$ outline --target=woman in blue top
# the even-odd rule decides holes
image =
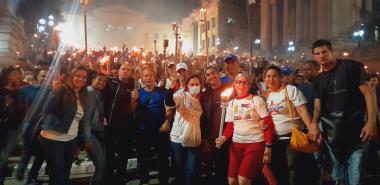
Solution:
[[[69,185],[69,177],[72,164],[77,145],[77,139],[79,124],[84,114],[86,97],[87,93],[85,86],[87,77],[87,72],[85,68],[77,67],[71,71],[65,85],[61,87],[58,91],[53,93],[49,99],[46,107],[42,122],[42,129],[41,134],[42,140],[42,144],[46,159],[49,166],[49,185]]]

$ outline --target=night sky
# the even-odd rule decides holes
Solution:
[[[140,36],[144,29],[144,24],[137,24],[132,20],[141,20],[152,25],[166,25],[169,30],[172,22],[182,23],[183,18],[187,17],[192,13],[194,9],[199,8],[203,4],[212,1],[218,1],[216,0],[89,0],[87,15],[88,42],[90,46],[97,48],[101,47],[105,45],[110,46],[121,46],[125,43],[132,45],[141,45],[143,41],[134,30],[139,30]],[[64,37],[66,38],[67,42],[77,47],[82,46],[84,36],[80,30],[83,30],[83,11],[82,6],[79,5],[76,10],[70,13],[70,8],[75,2],[79,3],[80,0],[65,0],[62,8],[65,21],[61,24],[73,24],[68,26],[62,25],[61,27],[66,30],[61,33],[66,33]],[[155,27],[148,30],[151,31],[157,28],[156,32],[160,32],[162,27]],[[130,27],[132,28],[128,31],[123,28]],[[70,17],[74,18],[70,22]]]
[[[114,4],[115,6],[122,3],[126,5],[130,8],[139,11],[146,16],[147,19],[150,20],[164,23],[171,22],[175,21],[180,22],[182,19],[190,14],[192,10],[200,6],[200,0],[89,0],[89,14],[93,10],[99,7],[110,5]],[[63,7],[65,13],[69,8],[72,1],[66,1]]]

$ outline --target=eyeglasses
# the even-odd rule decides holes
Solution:
[[[73,77],[81,80],[87,80],[87,76],[74,75],[76,76]]]
[[[239,84],[246,85],[248,84],[248,81],[237,80],[236,82],[235,80],[235,84]]]

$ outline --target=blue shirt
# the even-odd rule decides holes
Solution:
[[[314,103],[314,99],[315,97],[313,88],[313,84],[301,84],[297,86],[299,89],[304,95],[307,100],[307,104],[306,104],[308,112],[311,117],[313,117]]]
[[[223,85],[228,84],[233,82],[233,80],[230,76],[226,75],[220,78],[222,86]]]
[[[26,101],[28,106],[30,106],[33,102],[35,98],[36,97],[38,92],[41,88],[40,86],[39,86],[30,85],[26,86],[21,89],[20,90],[20,94]]]
[[[136,115],[138,120],[138,132],[143,133],[158,133],[160,128],[166,119],[165,112],[165,108],[164,104],[167,93],[166,89],[157,87],[156,87],[151,91],[147,91],[143,88],[139,89],[139,93],[138,104],[136,111]]]

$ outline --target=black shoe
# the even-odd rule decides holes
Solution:
[[[26,185],[41,185],[42,184],[41,181],[40,181],[36,178],[28,178],[27,183],[26,181]]]
[[[24,179],[24,170],[18,169],[17,168],[16,175],[16,180],[21,181]]]

